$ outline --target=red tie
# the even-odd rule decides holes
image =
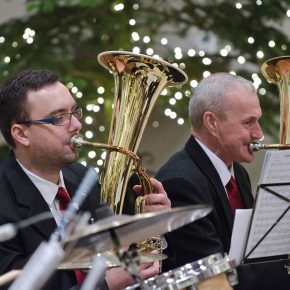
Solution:
[[[67,191],[64,187],[59,187],[58,190],[56,197],[57,198],[59,202],[60,210],[64,211],[65,210],[66,210],[71,200],[71,199]]]
[[[234,214],[236,209],[243,209],[244,207],[244,205],[235,179],[231,176],[230,180],[229,181],[226,186],[227,191],[230,205]]]
[[[70,196],[67,191],[66,188],[62,187],[59,187],[58,190],[56,197],[57,198],[59,202],[60,210],[62,211],[66,210],[71,200]],[[85,278],[85,274],[79,270],[74,270],[75,273],[78,285],[81,285],[83,282]]]

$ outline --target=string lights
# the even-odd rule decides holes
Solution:
[[[113,49],[120,49],[129,50],[136,54],[143,53],[155,58],[163,58],[186,72],[189,76],[188,83],[181,87],[164,89],[156,105],[163,106],[161,111],[164,117],[174,121],[181,126],[187,125],[186,119],[187,115],[182,104],[187,104],[200,79],[208,76],[217,70],[218,65],[226,63],[225,69],[232,74],[237,74],[241,68],[249,70],[252,81],[260,96],[266,96],[268,93],[265,79],[260,78],[260,63],[266,60],[272,50],[275,57],[279,51],[283,54],[287,53],[288,43],[269,34],[268,38],[264,36],[265,42],[263,47],[259,43],[259,35],[252,31],[247,35],[239,35],[239,31],[234,37],[239,38],[240,44],[245,48],[240,50],[234,41],[230,41],[230,36],[220,40],[217,31],[207,32],[196,29],[193,34],[185,34],[180,38],[167,30],[160,29],[159,33],[151,34],[144,27],[144,19],[131,13],[126,21],[128,32],[126,36],[130,49],[120,46]],[[72,80],[66,84],[71,93],[81,104],[84,110],[83,124],[84,130],[83,134],[88,139],[96,140],[96,136],[106,136],[109,131],[108,116],[112,106],[113,92],[111,87],[105,86],[105,82],[101,78],[94,83],[95,87],[93,92],[88,96],[84,85]],[[21,31],[21,36],[12,40],[7,38],[3,30],[0,34],[0,48],[9,47],[1,56],[0,63],[2,67],[1,74],[5,77],[10,74],[11,66],[22,61],[24,57],[23,52],[26,47],[32,48],[37,46],[37,42],[43,33],[33,26],[24,25]],[[76,39],[89,38],[92,33],[87,27],[83,28],[80,20],[69,28],[66,34],[58,33],[55,27],[50,31],[51,37],[50,43],[54,49],[60,41],[62,37],[69,42],[71,38]],[[125,1],[119,0],[112,3],[112,10],[117,19],[127,13],[127,9],[130,5],[130,10],[138,14],[144,7],[147,1]],[[247,15],[249,5],[255,5],[255,9],[263,9],[267,2],[260,0],[253,1],[242,0],[238,1],[232,1],[231,6],[237,15]],[[101,34],[94,36],[99,42],[99,47],[108,47],[112,48],[111,42],[118,36],[118,20],[111,26],[115,28],[112,36],[105,25]],[[104,158],[101,152],[90,150],[86,153],[88,159],[97,158],[98,167],[102,166]],[[156,129],[160,127],[160,120],[154,120],[148,125]],[[201,70],[198,72],[188,73],[197,62]],[[99,18],[95,15],[91,20],[92,25],[99,25]],[[290,19],[290,8],[285,10],[286,21]],[[257,61],[257,65],[253,64],[253,59]],[[73,47],[76,41],[70,45]],[[246,50],[247,46],[251,54]],[[96,65],[96,69],[102,70]]]

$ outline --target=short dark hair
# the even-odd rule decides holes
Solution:
[[[58,80],[58,76],[54,73],[50,71],[44,70],[25,70],[6,80],[0,90],[0,130],[8,145],[13,148],[15,145],[14,141],[11,135],[11,127],[13,123],[18,121],[25,120],[29,117],[26,106],[27,102],[27,95],[29,91],[36,91],[48,85],[56,83]]]

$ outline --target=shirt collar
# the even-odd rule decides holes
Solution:
[[[229,181],[232,175],[233,177],[234,175],[233,165],[232,165],[228,168],[226,164],[214,153],[205,145],[199,140],[195,138],[198,143],[202,148],[212,163],[219,175],[223,185],[225,187]]]
[[[65,187],[63,177],[63,175],[61,171],[60,172],[59,184],[58,185],[44,179],[36,175],[30,171],[23,165],[17,159],[17,161],[25,173],[26,173],[33,183],[37,188],[47,203],[48,205],[52,205],[55,199],[58,190],[58,186]]]

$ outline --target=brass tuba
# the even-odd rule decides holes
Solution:
[[[137,151],[141,138],[150,114],[158,97],[165,88],[169,86],[175,86],[184,84],[187,80],[187,75],[181,70],[168,62],[144,55],[121,51],[109,51],[98,54],[98,60],[100,64],[113,73],[115,80],[115,92],[113,116],[111,122],[108,144],[102,144],[85,141],[77,135],[71,139],[71,146],[76,149],[84,144],[108,150],[105,161],[104,168],[100,178],[101,188],[101,201],[109,204],[115,214],[122,214],[126,191],[128,182],[132,172],[136,172],[142,185],[144,194],[153,192],[148,175],[140,166]],[[149,252],[153,250],[157,250],[161,253],[162,242],[160,237],[151,237],[144,241],[141,241],[136,244],[138,252]],[[141,213],[144,205],[144,201],[143,196],[136,198],[135,207],[135,213]]]
[[[279,134],[280,140],[280,144],[263,144],[260,142],[253,142],[249,144],[249,151],[254,152],[264,149],[290,149],[290,93],[289,89],[290,79],[290,56],[282,56],[270,59],[264,63],[261,68],[261,72],[268,82],[275,84],[278,86],[280,101],[280,130]]]
[[[109,204],[115,214],[122,214],[123,210],[128,181],[131,176],[132,172],[136,172],[144,188],[144,194],[153,192],[149,179],[146,173],[139,164],[139,158],[137,154],[138,147],[144,130],[150,114],[158,97],[165,88],[169,86],[177,86],[186,83],[187,79],[187,75],[177,67],[165,61],[144,55],[121,51],[109,51],[98,54],[98,60],[101,65],[113,73],[115,82],[115,94],[113,108],[113,113],[109,135],[108,144],[102,144],[85,141],[78,136],[73,137],[71,141],[72,147],[77,148],[83,145],[90,145],[99,148],[108,149],[102,174],[100,178],[101,188],[101,201]],[[143,203],[141,198],[135,203],[135,213],[142,212]]]
[[[144,130],[150,114],[158,97],[166,86],[174,86],[183,84],[187,81],[187,77],[185,73],[176,67],[166,62],[145,55],[116,51],[111,51],[98,54],[98,60],[100,64],[113,73],[115,82],[115,86],[114,109],[111,124],[108,142],[109,146],[116,146],[124,148],[136,154]],[[101,178],[101,201],[108,203],[116,214],[122,213],[127,186],[131,173],[133,163],[130,156],[114,151],[108,151],[106,156],[104,168]]]

